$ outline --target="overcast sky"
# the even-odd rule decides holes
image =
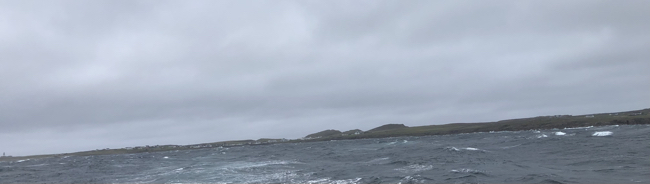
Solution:
[[[465,122],[483,122],[544,115],[567,114],[573,115],[634,110],[650,107],[650,0],[605,1],[592,0],[552,1],[380,1],[279,1],[132,1],[53,1],[0,0],[0,151],[13,155],[47,154],[144,145],[189,144],[244,139],[275,138],[298,138],[326,129],[348,130],[357,129],[367,130],[387,123],[399,123],[411,126]]]

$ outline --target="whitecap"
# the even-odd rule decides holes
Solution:
[[[353,183],[359,183],[359,182],[362,178],[347,179],[343,180],[332,180],[329,178],[322,178],[320,179],[312,180],[305,182],[310,184],[315,183],[331,183],[336,184]]]
[[[542,138],[549,137],[545,134],[540,134],[542,135],[538,135],[537,138]]]
[[[613,133],[610,131],[598,131],[600,132],[595,132],[591,135],[594,136],[611,136]]]
[[[555,135],[561,136],[562,135],[566,135],[566,133],[559,131],[554,133],[556,134]]]
[[[486,171],[471,169],[463,168],[461,169],[455,169],[450,171],[450,172],[457,173],[467,173],[476,174],[480,174],[484,175],[488,173]]]
[[[170,158],[167,156],[162,157],[165,159],[166,159]]]
[[[419,177],[419,175],[415,175],[417,176],[415,177],[411,176],[406,176],[402,179],[401,179],[399,183],[424,183],[427,181],[423,179],[419,180],[416,177]]]
[[[477,148],[470,147],[460,148],[461,149],[454,147],[446,147],[445,149],[449,151],[460,151],[464,150],[471,151],[484,151],[486,150],[482,150]]]
[[[307,181],[307,183],[325,183],[331,180],[328,178],[322,178],[320,179],[319,179]]]
[[[418,172],[423,171],[430,170],[434,167],[431,165],[426,165],[412,164],[414,165],[409,165],[404,167],[393,169],[395,170],[408,173],[413,172]]]
[[[447,147],[444,149],[452,151],[459,151],[461,150],[455,147]]]

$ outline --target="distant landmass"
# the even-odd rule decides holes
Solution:
[[[377,138],[387,137],[410,136],[418,136],[437,135],[499,131],[513,131],[537,129],[555,129],[594,126],[617,125],[646,124],[650,124],[650,108],[640,110],[611,113],[604,113],[580,115],[563,115],[541,116],[528,118],[504,120],[495,122],[471,123],[458,123],[409,127],[402,124],[388,124],[380,126],[359,134],[349,135],[333,134],[323,134],[317,137],[309,136],[305,137],[305,139],[317,141],[348,139]],[[327,130],[330,132],[339,132],[336,130]]]
[[[118,154],[147,152],[222,147],[249,145],[257,145],[319,141],[352,139],[376,138],[406,136],[419,136],[452,134],[481,132],[504,131],[513,131],[537,129],[556,129],[594,126],[617,125],[650,124],[650,108],[639,110],[622,112],[579,115],[564,115],[542,116],[528,118],[504,120],[495,122],[471,123],[457,123],[438,125],[419,126],[409,127],[403,124],[387,124],[365,131],[357,129],[342,132],[338,130],[326,130],[311,134],[299,139],[269,139],[225,141],[188,145],[163,145],[131,147],[116,149],[105,149],[71,153],[14,157],[8,156],[0,156],[0,161],[48,157],[57,157],[73,155],[95,155]]]
[[[351,130],[343,132],[336,130],[326,130],[319,132],[307,135],[305,138],[307,139],[311,139],[327,137],[340,136],[357,135],[365,132],[362,132],[364,131],[357,129],[353,129],[355,130]]]
[[[408,128],[408,127],[403,124],[386,124],[372,129],[367,131],[368,133],[379,132],[387,131],[391,131],[399,129]]]

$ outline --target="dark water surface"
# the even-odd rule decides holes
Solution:
[[[118,155],[90,156],[76,156],[0,162],[0,183],[26,182],[33,183],[51,182],[60,183],[185,183],[189,182],[232,183],[432,183],[650,183],[650,126],[644,125],[612,126],[555,130],[478,133],[440,136],[408,137],[265,145]]]

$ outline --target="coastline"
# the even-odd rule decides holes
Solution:
[[[510,131],[538,130],[557,129],[597,126],[650,124],[650,108],[639,110],[622,112],[591,114],[574,116],[570,115],[541,116],[529,118],[503,120],[494,122],[470,123],[457,123],[408,127],[402,125],[395,128],[371,131],[355,134],[336,134],[324,137],[296,139],[291,140],[287,139],[267,139],[226,141],[187,145],[167,145],[143,146],[112,149],[95,150],[69,153],[22,156],[6,156],[0,157],[0,161],[9,161],[33,159],[52,157],[81,156],[125,154],[196,149],[223,147],[229,147],[251,145],[260,145],[324,141],[338,140],[360,139],[393,137],[414,136],[447,135],[452,134],[487,132]]]

